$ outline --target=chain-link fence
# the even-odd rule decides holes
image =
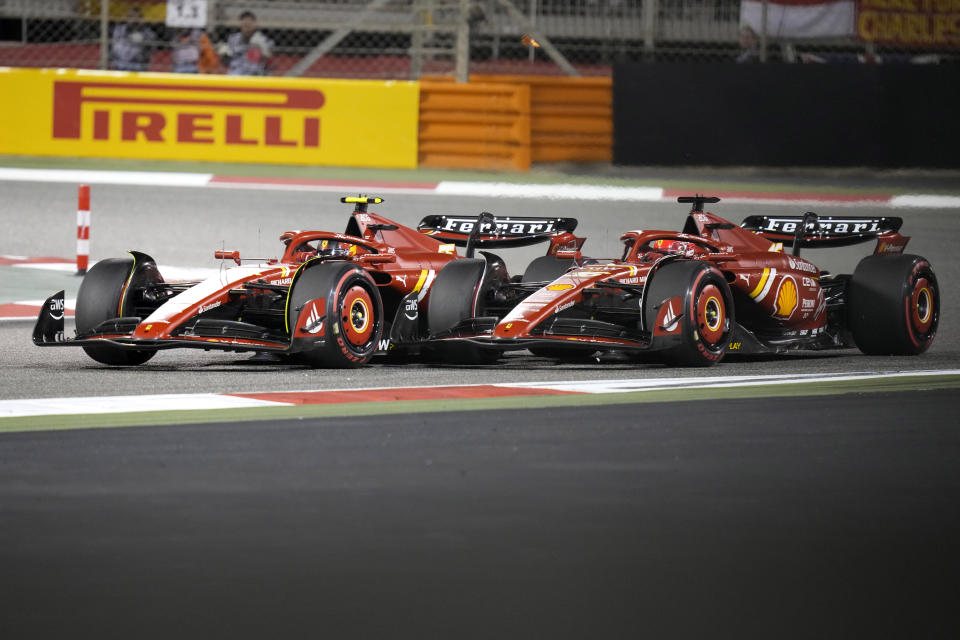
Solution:
[[[0,65],[336,77],[409,79],[432,75],[468,74],[609,75],[613,63],[628,61],[887,62],[955,62],[960,41],[960,12],[955,1],[927,2],[932,12],[926,33],[902,16],[883,12],[894,5],[884,0],[840,0],[826,3],[834,13],[810,17],[810,3],[769,0],[170,0],[0,0]]]

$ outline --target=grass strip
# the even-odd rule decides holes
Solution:
[[[861,380],[840,380],[717,388],[701,388],[552,396],[525,396],[493,398],[350,403],[228,409],[194,410],[16,417],[0,419],[0,433],[47,431],[104,428],[162,426],[185,424],[299,420],[303,419],[460,411],[476,411],[506,409],[539,409],[570,406],[590,406],[755,398],[840,395],[854,393],[885,393],[901,391],[922,391],[960,388],[960,375],[941,375],[907,376]]]

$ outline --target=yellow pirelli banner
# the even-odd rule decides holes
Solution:
[[[416,168],[419,106],[419,83],[328,79],[301,79],[109,72],[54,69],[17,69],[0,67],[0,123],[0,150],[1,154],[326,165],[401,168]]]

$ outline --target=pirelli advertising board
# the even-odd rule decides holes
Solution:
[[[414,82],[314,79],[255,78],[41,69],[0,68],[0,94],[7,98],[0,103],[0,153],[29,155],[329,165],[395,168],[414,168],[417,164],[419,86]]]

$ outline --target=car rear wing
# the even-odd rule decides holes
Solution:
[[[584,239],[572,235],[578,223],[575,218],[545,217],[496,217],[484,211],[479,216],[473,217],[437,214],[425,216],[417,226],[419,231],[444,242],[462,246],[470,246],[480,248],[515,247],[526,246],[542,242],[551,241],[551,247],[564,248],[579,243],[577,247],[582,246]]]
[[[774,216],[760,215],[747,217],[741,224],[742,228],[752,231],[773,242],[779,242],[794,248],[794,254],[798,254],[801,247],[819,248],[848,246],[877,239],[876,253],[902,253],[910,238],[898,234],[904,220],[899,217],[847,216],[819,216],[811,211],[801,216]]]

